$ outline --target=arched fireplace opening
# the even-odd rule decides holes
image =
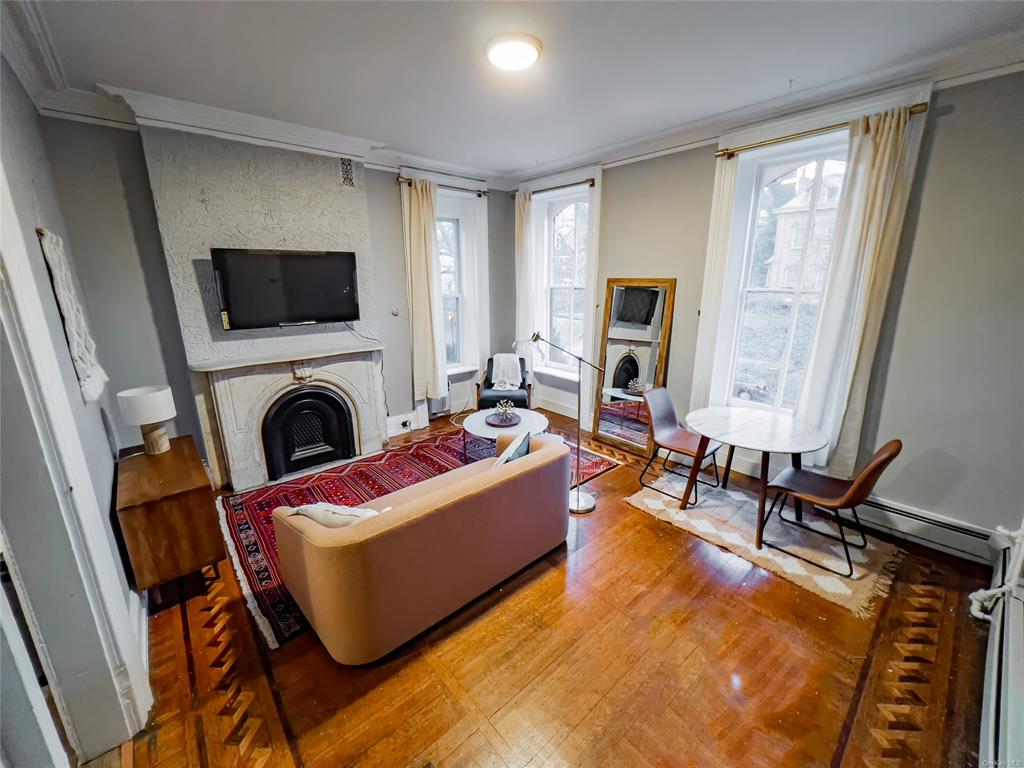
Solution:
[[[353,417],[347,402],[336,392],[320,386],[306,386],[288,392],[272,404],[263,420],[262,437],[269,480],[276,480],[288,474],[336,461],[356,456]]]
[[[639,377],[640,369],[639,362],[636,356],[631,353],[626,353],[618,362],[613,372],[612,387],[625,389],[630,381]]]

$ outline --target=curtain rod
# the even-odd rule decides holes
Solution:
[[[489,191],[442,184],[438,183],[438,188],[466,192],[475,194],[478,197],[485,197],[489,196]],[[395,182],[398,184],[406,183],[411,185],[413,179],[398,175]]]
[[[742,152],[763,147],[834,131],[848,126],[850,122],[845,122],[799,132],[737,147],[720,149],[715,153],[715,157],[729,159]],[[928,102],[921,102],[913,105],[908,109],[911,115],[921,114],[928,111]]]
[[[535,195],[584,185],[591,188],[596,186],[596,180],[592,177],[580,181],[553,186],[537,190],[532,190],[531,194]],[[516,193],[514,192],[510,194],[511,199],[515,197]]]

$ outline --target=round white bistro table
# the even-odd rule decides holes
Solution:
[[[696,410],[687,414],[685,421],[687,428],[701,435],[681,507],[685,508],[696,481],[697,468],[701,466],[708,443],[713,439],[730,446],[723,481],[723,488],[727,482],[734,447],[761,452],[760,485],[755,545],[759,550],[762,544],[769,465],[771,453],[791,454],[793,468],[801,468],[801,454],[819,450],[828,444],[827,436],[821,430],[794,417],[764,410],[729,406],[719,406]],[[795,500],[795,513],[798,520],[802,518],[802,502]]]
[[[488,409],[475,412],[466,417],[462,423],[464,430],[464,458],[468,458],[465,434],[470,433],[479,437],[496,440],[499,435],[508,434],[516,435],[528,432],[532,435],[545,432],[549,424],[548,420],[543,414],[529,409],[515,408],[514,412],[521,417],[519,423],[508,427],[493,427],[485,423],[485,419],[490,415],[496,412],[496,409]]]

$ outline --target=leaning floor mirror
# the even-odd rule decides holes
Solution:
[[[600,364],[605,373],[598,375],[593,432],[598,439],[636,453],[648,456],[653,447],[650,443],[647,412],[643,396],[648,389],[664,386],[674,304],[676,279],[640,279],[610,278],[606,286]]]

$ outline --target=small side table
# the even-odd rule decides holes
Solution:
[[[148,455],[140,451],[118,460],[116,508],[136,587],[141,590],[181,577],[224,558],[225,552],[211,485],[192,436],[184,436],[171,439],[169,451],[156,455]]]

